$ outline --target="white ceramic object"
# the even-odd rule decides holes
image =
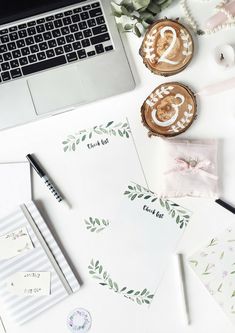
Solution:
[[[232,67],[235,63],[235,51],[234,47],[228,44],[225,44],[220,46],[215,49],[215,55],[214,53],[216,63],[221,66],[225,68],[227,68]]]

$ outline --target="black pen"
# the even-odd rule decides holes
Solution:
[[[224,208],[231,212],[231,213],[235,214],[235,208],[229,204],[224,201],[220,199],[215,200],[216,203],[220,205]]]
[[[33,154],[27,154],[26,157],[33,168],[37,173],[43,180],[46,185],[52,193],[58,202],[60,202],[64,201],[63,197],[62,196],[56,188],[54,184],[52,182],[48,177],[45,172],[41,167],[39,164],[32,155]]]

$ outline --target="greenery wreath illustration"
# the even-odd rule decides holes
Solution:
[[[147,304],[151,304],[154,294],[149,291],[145,288],[142,290],[138,290],[136,291],[132,289],[128,289],[127,287],[119,287],[119,286],[110,276],[107,271],[105,271],[103,267],[100,263],[99,260],[95,261],[96,260],[92,259],[88,267],[89,271],[89,273],[93,278],[98,280],[100,285],[108,287],[109,289],[118,294],[122,295],[132,301],[135,302],[140,305]]]
[[[129,138],[131,133],[131,130],[128,122],[120,122],[116,124],[115,123],[114,121],[111,121],[104,125],[95,126],[87,130],[82,130],[78,132],[73,135],[68,135],[66,139],[62,142],[64,152],[71,151],[75,151],[78,145],[87,140],[92,138],[95,135],[119,136],[123,138]]]
[[[138,184],[132,183],[134,184],[129,185],[127,190],[123,193],[131,199],[129,200],[134,200],[140,198],[151,201],[152,202],[158,201],[160,204],[167,212],[173,219],[174,217],[177,224],[178,224],[180,228],[186,227],[189,221],[190,216],[188,212],[183,209],[182,208],[182,207],[175,203],[170,200],[157,197],[157,195],[153,192],[144,187],[143,187]]]

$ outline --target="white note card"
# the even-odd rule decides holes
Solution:
[[[31,199],[31,188],[30,167],[28,162],[20,162],[16,163],[0,163],[0,182],[1,186],[0,197],[0,217],[3,218],[17,206],[25,202],[29,202]]]
[[[21,227],[2,236],[0,236],[0,260],[5,260],[24,254],[34,248],[26,227]]]
[[[19,296],[46,296],[50,295],[51,285],[51,273],[49,272],[18,272],[8,278],[7,283],[7,290],[12,293]]]

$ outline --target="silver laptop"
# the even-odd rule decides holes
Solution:
[[[124,92],[134,88],[134,81],[114,19],[111,13],[109,0],[78,1],[74,0],[1,0],[0,21],[0,130],[74,109],[79,105]]]

